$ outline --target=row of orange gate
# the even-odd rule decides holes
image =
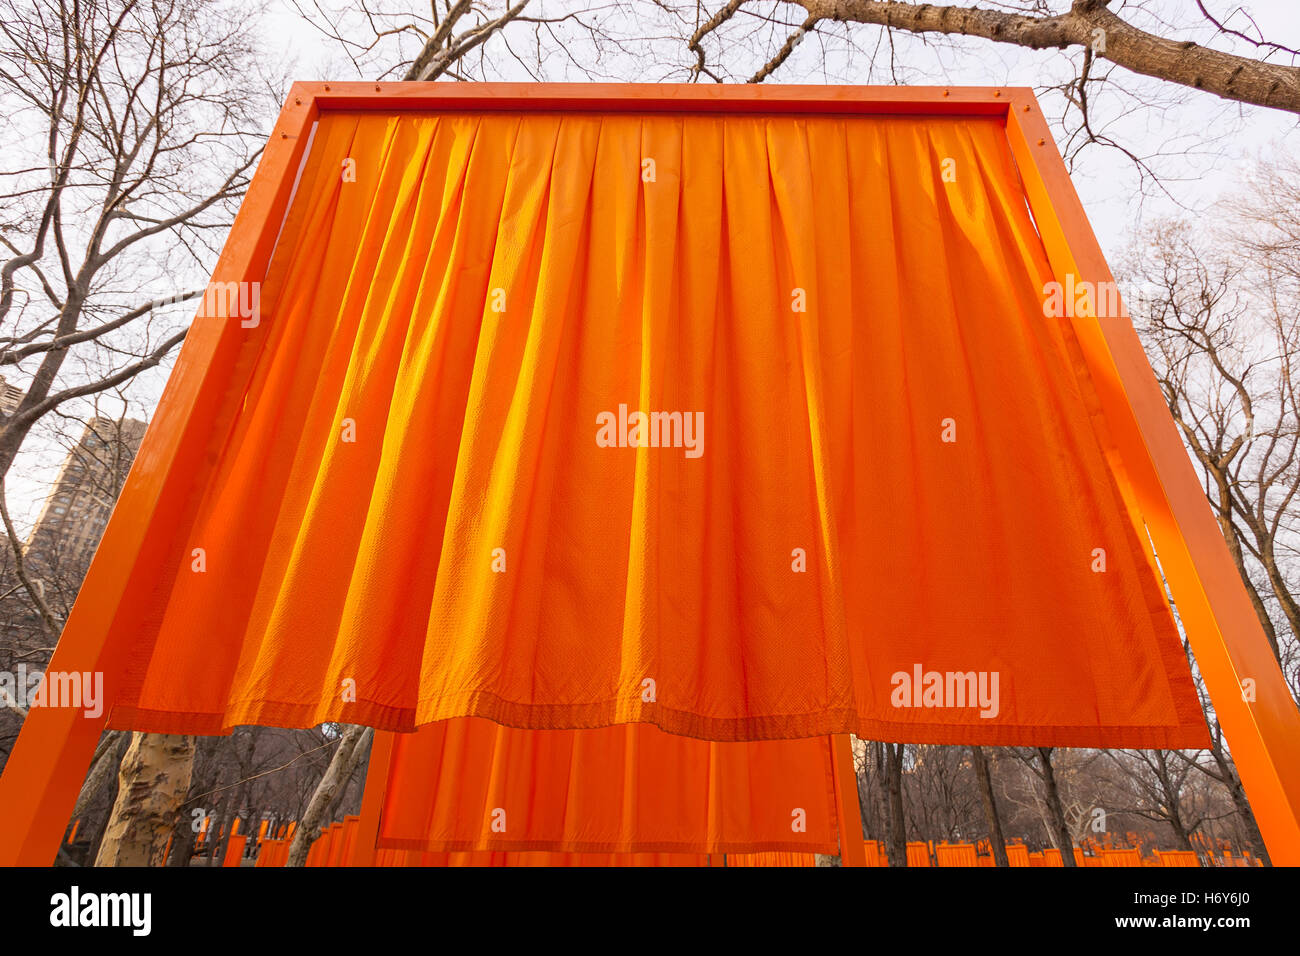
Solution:
[[[744,854],[513,852],[493,851],[436,852],[384,849],[375,852],[378,866],[788,866],[814,866],[814,854],[787,852]],[[1148,857],[1135,848],[1101,849],[1089,855],[1077,847],[1073,849],[1078,867],[1200,867],[1203,861],[1197,852],[1156,850]],[[908,867],[994,867],[992,856],[979,853],[975,844],[913,841],[907,844]],[[360,817],[352,816],[323,829],[307,855],[307,867],[341,866],[347,859]],[[286,865],[296,823],[281,824],[275,828],[278,838],[268,838],[268,821],[263,821],[256,843],[259,847],[255,867],[281,867]],[[1031,852],[1024,844],[1008,844],[1006,848],[1010,867],[1063,867],[1061,852],[1053,848]],[[1235,855],[1229,850],[1206,851],[1204,864],[1210,866],[1245,867],[1261,865],[1249,852]],[[248,835],[238,833],[237,820],[223,859],[223,867],[240,867],[248,848]],[[865,841],[866,864],[875,867],[889,866],[885,849],[880,841]],[[80,821],[75,821],[66,842],[75,841]],[[208,820],[204,820],[200,840],[206,835]]]
[[[815,866],[814,854],[780,852],[748,854],[624,853],[506,852],[496,851],[433,852],[415,850],[380,849],[375,853],[378,866]],[[1092,855],[1074,847],[1076,862],[1080,867],[1197,867],[1203,864],[1195,851],[1156,851],[1146,858],[1136,849],[1103,849]],[[993,867],[992,856],[979,854],[975,844],[928,843],[917,841],[906,845],[909,867]],[[349,855],[360,817],[350,817],[323,830],[308,853],[306,865],[316,867],[342,866]],[[1013,867],[1063,867],[1061,853],[1056,848],[1030,852],[1024,844],[1007,845],[1008,864]],[[255,866],[282,867],[286,863],[292,835],[263,841]],[[1209,852],[1206,862],[1212,866],[1251,866],[1259,863],[1248,854],[1237,856],[1226,850],[1217,855]],[[867,866],[888,866],[884,845],[877,841],[865,841]],[[239,866],[248,838],[233,836],[225,866]]]

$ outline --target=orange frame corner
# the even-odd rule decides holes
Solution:
[[[213,283],[260,281],[265,275],[315,120],[326,110],[461,110],[987,115],[1005,117],[1007,138],[1052,269],[1058,279],[1114,283],[1032,89],[1008,87],[938,87],[350,82],[293,84],[211,278]],[[1125,484],[1142,513],[1271,857],[1276,864],[1300,865],[1300,716],[1237,573],[1123,305],[1118,316],[1075,318],[1075,327],[1122,458]],[[213,367],[233,359],[236,322],[200,307],[49,666],[54,671],[101,671],[108,699],[98,719],[67,708],[32,709],[0,778],[0,865],[47,866],[53,861],[122,674],[131,630],[118,620],[130,569],[149,546],[148,527],[180,511],[179,494],[165,488],[168,475],[185,472],[197,453],[184,428],[211,413],[201,387]],[[363,865],[372,858],[381,793],[368,792],[348,863]],[[1243,700],[1241,680],[1255,679],[1256,700]],[[849,780],[839,780],[841,811],[848,810]],[[836,734],[837,768],[849,737]]]

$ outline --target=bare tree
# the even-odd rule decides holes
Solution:
[[[1246,195],[1233,197],[1222,227],[1213,229],[1181,220],[1163,220],[1127,255],[1122,273],[1136,292],[1127,298],[1172,415],[1203,478],[1206,493],[1257,616],[1294,696],[1300,700],[1300,561],[1296,503],[1300,488],[1300,407],[1296,390],[1300,323],[1293,306],[1300,291],[1300,226],[1296,211],[1299,162],[1289,157],[1258,164]],[[1227,750],[1214,708],[1197,679],[1212,743],[1206,755],[1176,754],[1176,759],[1221,784],[1231,797],[1245,831],[1245,841],[1265,863],[1269,857]]]
[[[1013,9],[993,9],[949,4],[890,2],[875,0],[786,0],[786,5],[799,8],[804,14],[791,36],[750,80],[760,83],[785,60],[799,36],[824,22],[853,23],[916,34],[958,35],[1038,50],[1078,47],[1088,59],[1097,54],[1133,72],[1213,93],[1228,99],[1300,113],[1300,68],[1248,58],[1155,34],[1136,27],[1108,8],[1119,5],[1111,0],[1077,0],[1056,5],[1060,12],[1051,12],[1051,5],[1036,1],[1002,5]],[[730,0],[722,9],[731,17],[750,0]],[[1276,44],[1263,52],[1299,55]],[[1216,23],[1201,3],[1201,12]]]
[[[1184,221],[1165,221],[1152,230],[1150,239],[1129,253],[1125,277],[1139,289],[1132,310],[1171,413],[1204,480],[1207,495],[1257,615],[1294,695],[1300,698],[1300,605],[1298,599],[1296,501],[1300,490],[1300,402],[1296,381],[1300,356],[1300,320],[1292,306],[1300,286],[1300,235],[1289,244],[1260,232],[1214,237]],[[1275,172],[1271,182],[1285,198],[1286,177]],[[1270,244],[1273,251],[1243,255],[1242,244],[1248,253]],[[1286,217],[1285,201],[1278,203],[1279,220]]]
[[[296,830],[290,849],[287,866],[301,866],[305,864],[308,852],[318,835],[321,826],[332,819],[347,783],[368,753],[373,736],[373,729],[354,725],[345,725],[339,738],[339,743],[330,762],[318,784]]]
[[[972,746],[972,761],[976,774],[989,835],[992,856],[997,867],[1008,867],[1009,863],[1001,821],[992,784],[988,759],[983,747]]]
[[[33,547],[22,544],[2,488],[18,456],[41,425],[96,413],[94,405],[165,361],[185,336],[187,315],[171,307],[197,296],[260,151],[261,129],[273,112],[278,82],[260,72],[261,51],[249,11],[188,0],[3,0],[0,4],[0,117],[8,147],[0,174],[0,367],[7,391],[18,393],[0,412],[0,497],[9,561],[46,635],[34,665],[47,661],[83,572],[67,574],[64,593],[50,587],[59,542],[47,542],[41,576],[35,575]],[[175,809],[161,804],[184,795],[193,743],[183,738],[136,738],[98,858],[109,861],[151,861],[157,833],[147,831]],[[96,767],[91,782],[103,780],[105,767]],[[106,760],[120,750],[110,745],[101,751]],[[121,483],[102,492],[115,497]]]
[[[1167,751],[1153,750],[1149,751],[1105,751],[1106,755],[1122,772],[1125,779],[1131,784],[1128,803],[1118,809],[1151,820],[1167,823],[1174,835],[1178,849],[1193,850],[1190,838],[1209,814],[1203,792],[1189,785],[1189,779],[1194,772],[1194,765],[1188,761],[1175,759]]]
[[[1073,851],[1074,844],[1067,818],[1064,799],[1058,779],[1058,771],[1053,758],[1056,748],[1039,747],[1035,748],[1006,748],[1038,779],[1039,789],[1035,796],[1043,809],[1049,840],[1060,850],[1064,866],[1071,867],[1077,866]]]
[[[904,867],[908,865],[906,850],[907,834],[903,793],[903,776],[907,744],[879,743],[883,766],[881,775],[885,782],[887,801],[886,831],[889,862],[891,867]]]
[[[36,421],[66,403],[113,388],[163,360],[184,337],[184,319],[161,316],[161,306],[199,293],[175,288],[176,275],[204,275],[259,154],[259,130],[270,110],[272,88],[256,80],[256,47],[238,13],[187,0],[39,0],[35,4],[6,2],[0,16],[0,101],[6,102],[7,141],[34,147],[7,151],[11,168],[0,171],[6,205],[2,244],[8,255],[0,266],[0,368],[13,368],[27,386],[15,410],[0,417],[0,475],[5,474]]]
[[[413,3],[401,0],[290,0],[305,20],[343,55],[349,68],[359,76],[373,79],[432,80],[442,79],[469,80],[507,79],[512,66],[528,79],[539,80],[574,70],[581,79],[627,79],[619,74],[604,74],[599,61],[608,57],[625,64],[644,41],[635,33],[652,28],[649,22],[634,19],[637,12],[654,12],[649,3],[639,10],[619,0],[592,0],[584,4],[564,3],[559,14],[542,13],[546,0],[432,0],[428,3]],[[619,28],[634,30],[634,36],[619,36]]]
[[[161,864],[170,832],[167,825],[189,785],[194,744],[192,738],[179,735],[135,733],[122,760],[117,798],[96,858],[96,866],[148,866]]]

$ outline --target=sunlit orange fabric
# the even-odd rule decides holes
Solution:
[[[837,854],[838,844],[831,751],[829,738],[729,743],[716,743],[667,734],[650,725],[627,725],[579,731],[532,731],[503,727],[478,717],[434,723],[395,741],[377,847],[441,852],[469,850],[607,852],[738,853],[779,850]]]
[[[680,734],[725,741],[852,732],[875,740],[1193,748],[1206,740],[1187,666],[1156,575],[1108,466],[1106,430],[1069,321],[1043,318],[1043,286],[1051,277],[998,118],[955,117],[324,114],[261,294],[261,315],[228,379],[204,381],[226,403],[202,473],[169,476],[193,497],[192,514],[132,570],[155,595],[131,635],[135,652],[110,725],[154,731],[212,733],[249,723],[302,727],[335,720],[401,730],[470,714],[525,728],[574,728],[643,721]],[[894,673],[998,672],[1001,698],[996,717],[965,707],[893,706]],[[621,410],[682,414],[678,429],[660,420],[660,447],[601,447],[598,427],[612,415],[624,445]]]

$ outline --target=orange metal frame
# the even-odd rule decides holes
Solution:
[[[1027,88],[996,88],[559,84],[301,83],[293,85],[213,274],[213,283],[263,280],[315,119],[329,110],[676,112],[985,115],[1005,117],[1007,137],[1052,270],[1059,281],[1114,282],[1033,93]],[[1122,461],[1121,483],[1147,526],[1273,862],[1300,865],[1300,716],[1257,620],[1128,316],[1073,319]],[[215,415],[217,398],[201,389],[206,377],[237,362],[239,321],[199,310],[52,660],[50,671],[103,671],[107,713],[128,651],[142,596],[128,588],[128,575],[138,556],[151,550],[149,526],[177,520],[186,507],[184,483],[165,484],[169,474],[186,475],[202,451],[193,439]],[[49,865],[54,857],[105,720],[66,708],[32,708],[0,781],[0,865]],[[846,736],[836,760],[846,863],[852,863],[862,839],[846,816],[857,802],[843,759]],[[373,848],[383,787],[367,790],[357,844]],[[1244,701],[1241,686],[1246,677],[1255,680],[1255,701]],[[350,858],[363,862],[366,855],[355,844]]]

